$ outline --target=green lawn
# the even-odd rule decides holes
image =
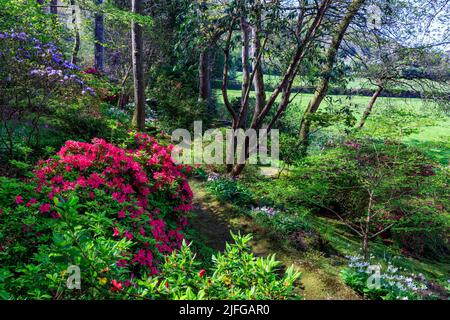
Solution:
[[[341,88],[345,86],[346,89],[354,90],[361,89],[370,89],[375,91],[376,86],[370,83],[367,79],[363,78],[355,78],[351,79],[347,79],[348,82],[346,84],[342,82],[331,83],[331,88]],[[266,84],[273,87],[277,86],[280,83],[281,77],[276,75],[265,75],[264,79]],[[409,85],[399,85],[399,84],[391,86],[387,89],[392,89],[404,91],[411,91],[411,87],[417,86],[415,82],[410,80],[405,81]],[[303,82],[297,78],[295,81],[294,86],[310,87],[313,85]],[[230,78],[233,80],[241,81],[242,77],[242,72],[235,72]],[[436,83],[435,87],[439,90],[445,90],[442,86]]]
[[[404,106],[406,105],[421,109],[426,107],[430,105],[430,103],[424,102],[420,99],[398,98],[388,98],[382,97],[378,99],[377,104],[379,106]],[[345,96],[328,96],[334,100],[339,100],[341,105],[345,103],[350,103],[359,106],[361,112],[367,104],[371,97],[359,96],[353,96],[349,98]],[[301,106],[304,109],[313,95],[311,94],[302,93],[297,95],[293,102],[294,106],[296,104]],[[240,97],[241,93],[241,90],[228,90],[230,100]],[[223,102],[220,90],[216,90],[215,93],[218,101],[221,106],[223,106]],[[270,96],[271,92],[267,92],[267,96]]]
[[[432,102],[419,99],[380,97],[374,108],[373,113],[367,122],[365,132],[370,135],[397,138],[401,137],[406,143],[421,148],[429,155],[444,165],[448,165],[450,156],[450,118],[437,111],[437,106]],[[329,96],[323,103],[320,110],[326,112],[339,109],[345,106],[351,110],[356,119],[360,117],[371,97],[359,96]],[[305,109],[313,94],[298,94],[284,115],[284,120],[294,127],[299,124]],[[322,129],[320,133],[324,135],[338,135],[344,132],[345,127],[336,125],[330,128]],[[224,107],[220,90],[216,90],[215,94],[219,105],[219,114],[225,119],[230,119]],[[229,90],[230,101],[241,96],[240,90]],[[270,91],[266,94],[270,96]]]

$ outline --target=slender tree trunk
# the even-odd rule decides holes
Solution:
[[[80,38],[80,34],[78,26],[76,11],[76,4],[75,0],[71,0],[70,3],[71,7],[71,11],[72,23],[74,30],[74,46],[72,52],[72,56],[71,63],[73,64],[77,64],[78,62],[78,56],[80,48],[81,41]]]
[[[199,58],[199,102],[205,102],[209,105],[211,102],[212,93],[211,86],[211,54],[210,50],[209,45],[201,51]]]
[[[245,128],[246,126],[248,110],[249,101],[246,97],[248,89],[251,86],[250,77],[249,61],[250,55],[250,27],[245,17],[241,17],[241,24],[242,46],[241,57],[242,67],[242,71],[243,75],[242,78],[241,101],[241,106],[239,116],[239,121],[237,124],[236,128]]]
[[[363,241],[363,252],[364,260],[368,261],[368,244],[369,240],[368,238],[368,234],[364,234]]]
[[[367,215],[365,221],[365,227],[362,233],[363,233],[363,250],[364,258],[367,262],[368,256],[368,245],[370,233],[370,227],[372,219],[372,209],[374,197],[374,195],[372,191],[368,191],[369,197],[369,201],[367,211]]]
[[[121,82],[120,89],[121,87],[121,93],[118,100],[117,107],[119,108],[123,108],[128,102],[128,98],[129,98],[126,92],[125,86],[130,74],[132,67],[129,67],[126,71],[126,72]]]
[[[362,129],[364,126],[368,117],[369,117],[372,112],[374,106],[378,98],[384,89],[384,87],[380,85],[373,95],[362,116],[357,127],[358,129]]]
[[[134,91],[135,110],[132,123],[134,127],[142,131],[145,131],[145,91],[143,68],[143,48],[142,29],[140,25],[133,21],[132,24],[132,61],[133,69]],[[132,0],[132,12],[136,14],[141,14],[141,0]]]
[[[96,13],[95,16],[95,68],[99,71],[103,71],[104,69],[104,17],[102,13]],[[103,4],[103,0],[96,0],[96,4],[99,5]]]
[[[247,118],[248,114],[249,100],[247,96],[247,93],[251,86],[250,71],[250,39],[251,29],[246,17],[241,17],[241,27],[242,45],[241,58],[243,77],[242,75],[241,103],[239,115],[239,121],[235,124],[234,129],[245,129],[247,125]],[[232,171],[232,176],[236,177],[240,175],[245,166],[244,164],[236,164],[233,169],[231,165],[227,170]],[[235,138],[235,143],[233,152],[236,156],[237,151],[237,147],[241,147],[244,148],[243,152],[246,153],[248,148],[248,140],[246,139],[243,146],[237,146],[237,139]]]
[[[261,44],[260,36],[262,26],[261,25],[261,2],[258,0],[257,3],[256,16],[256,20],[255,24],[252,28],[252,42],[253,64],[252,68],[254,73],[255,73],[254,77],[253,82],[255,93],[256,100],[255,105],[254,117],[259,114],[262,109],[266,103],[266,97],[264,81],[264,77],[262,65],[262,61],[258,62],[258,58],[262,49]]]
[[[310,102],[305,112],[300,125],[300,140],[302,143],[301,153],[305,155],[306,154],[309,142],[309,136],[311,123],[308,117],[311,114],[317,112],[328,91],[332,71],[336,61],[337,54],[345,34],[350,24],[357,13],[366,1],[364,0],[353,0],[349,6],[346,14],[341,21],[334,36],[333,37],[331,45],[327,51],[325,64],[322,69],[322,78],[315,91],[314,96]]]
[[[58,13],[58,0],[51,0],[50,3],[50,13],[53,14],[57,15]]]
[[[275,103],[280,93],[285,92],[288,101],[291,91],[287,88],[292,88],[292,84],[299,70],[299,67],[305,56],[307,48],[316,35],[319,28],[322,24],[326,13],[332,5],[333,0],[324,0],[321,4],[318,11],[315,16],[314,20],[310,25],[300,45],[298,45],[289,65],[281,80],[267,101],[266,104],[259,114],[252,123],[251,128],[255,129],[260,127],[263,121]],[[281,108],[285,108],[287,106],[281,106]]]
[[[289,98],[292,86],[292,82],[299,70],[299,66],[304,58],[310,43],[317,33],[318,29],[322,25],[325,14],[331,6],[333,0],[323,0],[320,4],[313,20],[310,24],[302,40],[298,45],[285,72],[276,88],[272,93],[259,113],[255,113],[251,123],[247,128],[257,130],[263,125],[264,120],[275,103],[281,92],[283,92],[283,100],[289,102]],[[246,112],[242,112],[248,102],[250,90],[241,98],[241,109],[239,115],[235,113],[228,99],[227,88],[226,89],[228,68],[224,66],[224,75],[222,89],[225,104],[229,112],[233,118],[233,129],[235,129],[237,124],[242,123],[243,116]],[[236,177],[241,174],[246,164],[236,164],[233,169],[233,176]],[[254,80],[256,73],[252,72],[251,77],[248,81],[249,87]],[[241,30],[243,43],[245,43],[245,33]],[[257,64],[261,62],[262,55],[260,54],[256,62]],[[279,107],[284,110],[288,104],[287,102]],[[228,61],[229,49],[226,49],[226,61]],[[261,50],[265,48],[265,43],[261,46]],[[283,112],[279,110],[277,112],[278,116]],[[243,87],[245,84],[245,74],[243,80]],[[243,45],[243,51],[245,51],[246,46]],[[241,19],[241,29],[243,24]],[[243,57],[245,56],[245,52],[243,52]]]

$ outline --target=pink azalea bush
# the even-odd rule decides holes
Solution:
[[[145,134],[138,133],[134,136],[128,150],[112,145],[101,139],[93,139],[91,143],[68,141],[54,157],[44,161],[40,161],[35,171],[33,180],[37,186],[36,190],[41,201],[29,201],[30,206],[35,206],[39,211],[43,219],[61,219],[54,202],[55,197],[65,199],[70,194],[76,194],[83,205],[80,214],[89,212],[90,207],[102,208],[114,222],[109,236],[116,239],[125,238],[132,242],[131,250],[125,254],[124,259],[117,261],[118,266],[137,272],[143,268],[147,274],[158,274],[158,264],[162,262],[164,256],[170,254],[175,249],[180,248],[183,238],[183,230],[187,223],[186,214],[191,208],[192,193],[185,175],[189,168],[175,164],[170,156],[171,147],[160,146],[155,139]],[[15,199],[18,204],[24,201],[20,195]]]
[[[130,134],[130,141],[124,142],[122,149],[101,139],[93,139],[91,143],[68,141],[55,156],[38,164],[31,177],[26,181],[0,178],[0,294],[0,299],[241,299],[278,299],[293,298],[298,295],[294,285],[300,274],[291,267],[282,276],[279,269],[280,263],[272,257],[256,258],[251,252],[249,244],[251,237],[232,235],[236,243],[227,245],[225,252],[215,254],[210,264],[199,261],[183,235],[186,224],[186,214],[191,208],[192,194],[185,175],[191,168],[177,165],[170,158],[171,147],[163,147],[154,139],[144,134]],[[71,276],[71,267],[79,268],[81,275],[81,287],[68,290],[68,284],[77,284]]]

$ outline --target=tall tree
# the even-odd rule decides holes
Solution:
[[[71,0],[70,2],[71,8],[71,20],[73,28],[74,36],[74,45],[72,50],[72,54],[71,63],[73,64],[77,64],[78,62],[78,56],[81,44],[81,39],[78,25],[77,16],[76,6],[76,2],[75,0]]]
[[[100,71],[104,71],[104,16],[102,12],[95,12],[95,25],[94,29],[95,41],[95,68]],[[102,0],[96,0],[96,3],[99,7],[104,1]]]
[[[252,34],[252,47],[253,63],[252,68],[255,74],[253,82],[255,94],[256,101],[255,102],[255,109],[254,115],[256,115],[260,112],[260,108],[265,105],[266,101],[266,97],[264,80],[264,76],[263,72],[262,63],[258,63],[257,57],[259,57],[261,53],[262,47],[261,49],[262,25],[262,4],[260,0],[257,0],[255,4],[254,21],[253,25],[251,26]]]
[[[211,54],[209,46],[206,46],[206,48],[202,49],[199,56],[199,102],[205,102],[210,105],[212,96],[211,81]]]
[[[50,13],[53,14],[57,15],[58,13],[58,0],[51,0],[50,3]]]
[[[449,76],[438,70],[445,70],[445,48],[450,42],[450,37],[447,32],[436,32],[432,26],[435,20],[439,20],[438,26],[442,28],[441,22],[448,21],[448,13],[450,9],[450,2],[446,0],[437,0],[422,9],[422,4],[414,0],[407,2],[409,6],[405,13],[403,5],[396,7],[395,3],[404,4],[402,0],[393,3],[391,9],[384,16],[385,24],[383,28],[389,31],[368,33],[360,29],[349,37],[350,44],[354,49],[352,69],[354,74],[358,77],[367,79],[375,88],[373,95],[365,109],[362,116],[357,125],[357,129],[363,129],[378,99],[384,91],[391,89],[405,89],[420,96],[424,99],[430,99],[436,102],[443,100],[448,100],[449,91]]]
[[[209,104],[211,103],[212,92],[211,87],[211,45],[209,39],[202,44],[200,51],[199,60],[199,101]],[[200,19],[203,20],[207,19],[207,0],[201,0],[199,11]]]
[[[222,11],[224,4],[219,1],[213,0],[201,0],[192,2],[184,28],[183,37],[187,38],[198,46],[199,50],[199,57],[198,61],[199,69],[198,77],[199,81],[199,101],[206,103],[208,113],[213,115],[216,111],[212,99],[212,90],[211,85],[216,45],[218,41],[225,31],[223,24],[228,19],[228,15]],[[195,41],[189,36],[185,32],[194,32],[187,25],[195,25]]]
[[[311,122],[309,118],[311,114],[315,113],[319,108],[328,91],[333,69],[335,65],[337,54],[349,26],[353,19],[367,0],[353,0],[350,4],[345,15],[342,19],[335,32],[332,39],[331,44],[327,51],[324,64],[321,71],[322,77],[320,80],[318,85],[315,90],[315,93],[308,106],[301,121],[300,128],[300,139],[302,146],[302,153],[305,154],[308,146]]]
[[[315,39],[317,39],[328,12],[332,6],[334,0],[324,0],[312,3],[308,1],[299,1],[299,6],[287,6],[284,1],[264,2],[251,3],[248,9],[249,2],[239,1],[235,13],[240,19],[232,19],[232,25],[239,21],[241,34],[242,50],[242,60],[245,64],[249,42],[246,36],[248,32],[245,18],[249,15],[253,16],[256,11],[256,17],[255,27],[258,28],[262,19],[258,17],[263,15],[262,10],[265,16],[265,23],[264,38],[261,44],[258,38],[253,40],[253,71],[249,74],[243,76],[242,93],[240,101],[240,110],[236,112],[228,97],[228,67],[231,48],[231,39],[235,26],[231,25],[226,39],[224,53],[225,58],[223,75],[222,94],[225,105],[232,118],[232,129],[250,129],[257,130],[261,129],[276,104],[277,106],[273,116],[269,120],[269,131],[285,110],[291,101],[292,86],[295,79],[300,70],[302,62]],[[255,82],[261,90],[264,78],[260,68],[270,33],[274,31],[276,25],[283,29],[284,33],[288,35],[287,41],[294,39],[291,44],[284,45],[286,55],[290,57],[280,81],[268,99],[263,99],[262,92],[258,92],[261,96],[257,100],[259,104],[254,108],[252,120],[248,125],[244,126],[247,115],[251,88],[251,84]],[[232,168],[232,176],[239,176],[246,165],[239,163]],[[237,150],[248,159],[249,152],[246,142],[243,150]],[[290,25],[285,26],[282,17],[291,17],[295,17],[294,21],[290,21]],[[256,33],[256,37],[262,37],[263,29]],[[275,103],[281,94],[281,101],[277,104]],[[292,34],[292,24],[296,31]],[[244,73],[247,66],[243,66]],[[255,79],[258,73],[257,81]]]
[[[134,93],[135,109],[132,122],[133,126],[142,131],[145,130],[145,89],[143,65],[143,48],[142,27],[136,21],[132,21],[132,63],[133,71]],[[137,15],[141,14],[141,0],[132,0],[132,12]]]

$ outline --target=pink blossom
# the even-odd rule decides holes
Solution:
[[[47,203],[42,204],[39,208],[39,210],[42,214],[45,213],[49,212],[51,209],[51,205]]]
[[[134,237],[132,233],[130,233],[127,229],[124,234],[124,237],[131,241],[131,239],[132,241]]]
[[[126,218],[126,214],[125,211],[122,210],[118,212],[118,217],[119,219],[123,219]]]
[[[31,207],[30,206],[37,203],[37,200],[34,198],[30,199],[30,200],[26,205],[27,207]]]
[[[23,199],[23,197],[19,195],[15,197],[15,200],[16,204],[20,204],[24,202]]]

